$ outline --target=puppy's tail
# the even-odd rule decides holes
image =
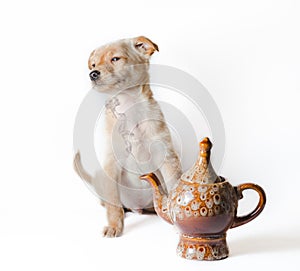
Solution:
[[[85,170],[82,165],[81,161],[81,157],[79,152],[77,152],[75,156],[73,161],[73,165],[74,169],[79,176],[86,181],[91,184],[92,182],[92,176],[86,171]]]

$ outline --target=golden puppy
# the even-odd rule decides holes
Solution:
[[[158,46],[146,37],[141,36],[134,38],[120,40],[98,48],[91,53],[88,63],[90,71],[90,76],[94,89],[111,95],[106,103],[105,114],[105,147],[102,151],[105,157],[102,167],[105,175],[92,177],[82,166],[79,153],[74,156],[74,168],[81,177],[93,185],[97,182],[98,188],[102,203],[107,210],[108,226],[104,228],[103,234],[107,237],[116,237],[122,233],[124,221],[124,208],[139,212],[153,209],[152,192],[148,183],[140,181],[139,176],[153,170],[160,178],[162,189],[169,190],[174,183],[181,175],[181,165],[173,146],[169,130],[165,122],[163,114],[150,89],[148,69],[150,56],[158,50]]]

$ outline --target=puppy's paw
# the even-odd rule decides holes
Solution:
[[[118,227],[106,226],[105,228],[104,226],[103,232],[103,236],[106,237],[110,238],[119,237],[122,233],[122,229],[123,231],[122,227]]]

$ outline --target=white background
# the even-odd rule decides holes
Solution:
[[[221,268],[251,270],[258,268],[286,268],[299,271],[298,259],[300,255],[299,173],[300,131],[299,127],[300,57],[300,7],[296,0],[268,1],[118,1],[29,1],[1,1],[0,8],[1,47],[0,54],[1,181],[0,198],[0,270],[120,270],[124,268],[134,270],[151,270],[155,268],[179,270],[216,270]],[[97,200],[72,169],[72,132],[77,109],[90,87],[88,76],[87,61],[90,51],[102,44],[116,39],[144,35],[150,38],[160,46],[160,52],[153,56],[153,62],[177,67],[196,77],[210,92],[221,112],[226,130],[226,152],[224,161],[219,173],[228,178],[234,185],[247,181],[259,183],[266,191],[268,199],[266,209],[258,218],[246,225],[228,232],[228,241],[231,252],[229,259],[216,262],[199,262],[183,260],[175,255],[178,236],[175,230],[155,216],[140,216],[132,214],[126,218],[124,235],[116,239],[103,239],[100,232],[105,224],[105,214]],[[243,204],[246,213],[249,204]]]

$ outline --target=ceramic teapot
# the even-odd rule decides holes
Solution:
[[[200,143],[200,150],[197,161],[187,172],[183,173],[180,179],[168,195],[161,189],[159,179],[152,173],[142,175],[140,178],[149,182],[154,189],[154,193],[153,197],[155,209],[158,215],[171,224],[175,225],[179,229],[180,235],[180,239],[177,249],[177,255],[187,259],[204,260],[219,260],[227,257],[229,253],[228,247],[226,241],[226,232],[228,229],[240,226],[256,218],[263,211],[266,201],[266,196],[264,190],[258,185],[251,183],[245,183],[234,187],[222,177],[218,176],[215,172],[210,162],[210,151],[213,145],[208,138],[204,138]],[[242,191],[248,189],[253,189],[259,194],[259,201],[255,209],[247,215],[243,216],[237,216],[238,201],[243,197]]]

